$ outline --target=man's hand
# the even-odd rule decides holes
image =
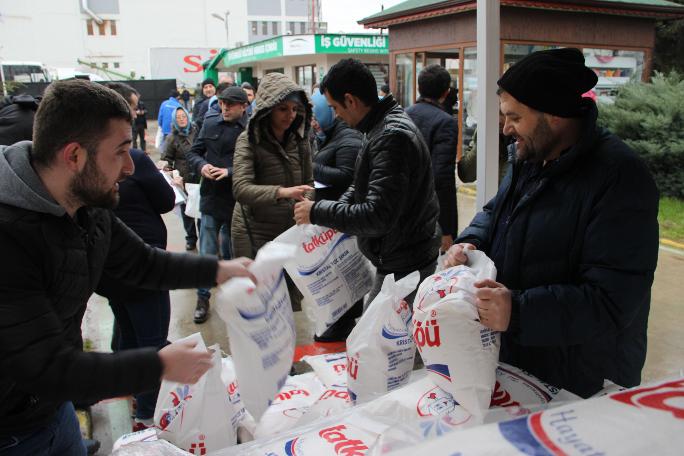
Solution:
[[[170,344],[159,351],[159,356],[161,360],[163,368],[162,379],[176,382],[184,384],[196,384],[200,377],[212,367],[211,353],[207,351],[199,351],[195,349],[196,343],[191,341],[183,341]]]
[[[467,257],[465,253],[466,250],[476,250],[475,246],[469,243],[460,243],[454,245],[448,249],[446,257],[444,264],[445,268],[466,264],[467,262]]]
[[[300,186],[288,187],[280,187],[277,192],[277,199],[293,199],[298,201],[302,201],[306,199],[306,194],[314,190],[314,188],[307,185],[298,185]]]
[[[215,180],[220,180],[228,176],[228,170],[227,168],[223,168],[213,167],[214,168],[210,171]]]
[[[214,170],[216,169],[213,165],[209,164],[205,164],[201,169],[201,175],[206,178],[211,180],[215,180],[214,174]]]
[[[305,200],[295,204],[294,209],[294,218],[295,222],[299,225],[304,224],[310,224],[310,215],[311,209],[315,202],[309,200]]]
[[[506,331],[510,323],[512,308],[511,292],[502,284],[490,279],[486,279],[473,284],[477,289],[475,294],[477,298],[476,304],[480,318],[480,322],[485,326],[496,331]]]
[[[217,284],[220,284],[234,277],[246,277],[252,280],[256,284],[258,279],[247,269],[253,260],[243,257],[241,257],[236,259],[219,261],[216,278]]]
[[[449,249],[453,244],[453,237],[450,235],[443,235],[440,250],[440,252],[447,252]]]
[[[172,178],[172,182],[181,189],[184,188],[184,182],[182,177],[181,176],[177,176]]]

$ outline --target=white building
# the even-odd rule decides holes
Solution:
[[[179,84],[194,85],[202,79],[201,62],[210,58],[223,47],[236,47],[274,35],[292,33],[307,33],[312,27],[309,13],[313,8],[316,28],[326,28],[320,22],[320,0],[0,0],[0,60],[29,61],[41,61],[49,68],[73,68],[84,71],[92,71],[95,66],[101,75],[111,79],[119,79],[123,77],[176,78]]]

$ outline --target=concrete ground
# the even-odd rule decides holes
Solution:
[[[684,293],[684,252],[661,246],[653,291],[649,327],[649,348],[643,375],[643,382],[659,379],[682,372],[684,365],[684,304],[681,297]],[[197,297],[194,290],[171,291],[171,321],[169,337],[172,341],[199,331],[208,345],[218,343],[227,352],[229,348],[225,325],[213,311],[209,320],[201,325],[195,325],[191,319]],[[98,454],[102,455],[111,453],[112,444],[118,437],[132,430],[128,398],[109,399],[92,407],[94,437],[103,444]],[[94,350],[109,351],[112,323],[112,315],[106,300],[94,294],[89,301],[83,324],[83,338],[89,340]],[[168,231],[168,250],[179,252],[184,251],[184,233],[180,219],[175,213],[163,215]],[[459,229],[465,228],[475,213],[475,198],[465,194],[458,194]],[[298,344],[307,344],[312,342],[313,328],[300,311],[296,313]],[[159,157],[153,147],[148,147],[155,162]]]

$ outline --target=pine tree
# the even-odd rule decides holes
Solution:
[[[684,199],[684,80],[679,72],[673,71],[666,75],[656,72],[650,83],[633,81],[620,88],[613,104],[602,103],[599,107],[599,124],[619,136],[639,154],[643,157],[652,173],[662,195]]]

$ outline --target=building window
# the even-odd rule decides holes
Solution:
[[[86,22],[87,30],[87,34],[91,36],[94,35],[93,21],[91,20],[87,20]]]
[[[271,23],[272,27],[272,35],[279,35],[279,23],[277,22],[273,22]]]
[[[117,34],[117,30],[116,21],[112,20],[110,22],[109,20],[110,26],[110,32],[112,36],[116,36]]]
[[[113,66],[117,69],[120,68],[120,63],[118,62],[114,62]]]
[[[252,35],[258,35],[258,26],[256,21],[250,21],[250,26]]]
[[[262,23],[262,35],[268,35],[268,22],[264,21]]]
[[[98,34],[102,36],[106,35],[106,31],[105,26],[106,28],[106,23],[107,22],[103,21],[99,24],[98,25]]]
[[[299,33],[302,34],[306,33],[306,22],[299,22]]]
[[[476,96],[478,88],[477,63],[477,47],[464,48],[463,86],[462,115],[462,123],[461,127],[462,137],[462,150],[464,151],[469,147],[477,128],[477,113]]]
[[[598,77],[598,81],[593,90],[594,94],[601,100],[606,101],[613,98],[616,95],[618,87],[632,80],[641,80],[643,75],[645,55],[643,51],[635,51],[604,49],[595,49],[585,48],[583,51],[585,58],[586,65],[594,71]]]
[[[103,62],[105,63],[102,63],[102,67],[103,69],[107,69],[109,68],[109,64],[107,62]]]
[[[316,82],[316,65],[307,65],[305,66],[299,66],[295,67],[296,83],[303,89],[308,93],[311,94],[313,84]]]
[[[400,105],[406,107],[410,106],[413,102],[412,92],[413,90],[413,80],[414,76],[413,69],[413,54],[397,54],[395,59],[396,73],[396,91],[395,95]]]
[[[294,35],[295,33],[295,22],[288,22],[288,31],[290,35]]]

